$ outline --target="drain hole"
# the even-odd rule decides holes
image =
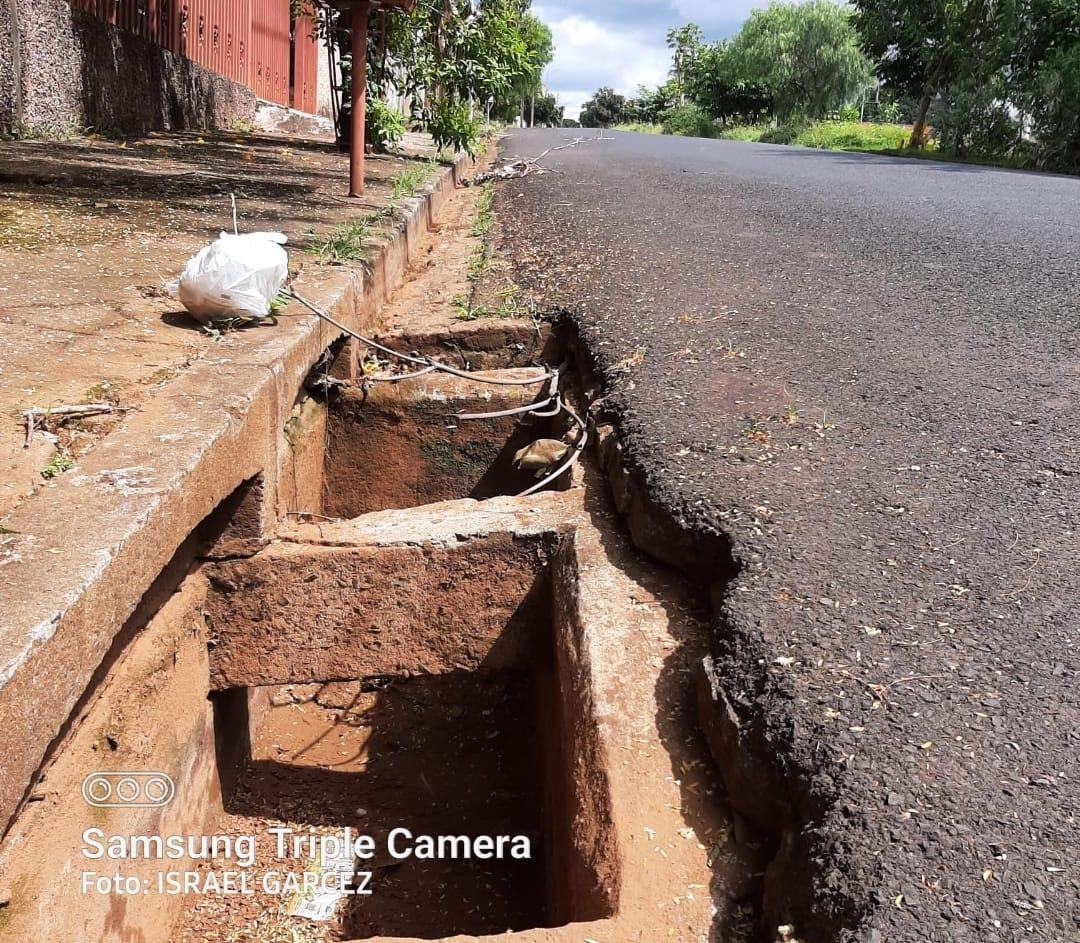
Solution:
[[[490,412],[520,406],[536,399],[537,388],[510,387],[498,388],[451,377],[439,377],[391,385],[381,385],[365,394],[349,389],[331,401],[328,419],[328,438],[322,499],[323,514],[347,519],[376,510],[413,507],[445,500],[469,497],[479,499],[520,492],[536,481],[535,473],[514,468],[514,453],[535,440],[550,436],[550,421],[515,417],[456,422],[451,415],[458,412]]]
[[[538,736],[534,678],[522,670],[494,670],[402,679],[373,691],[360,682],[252,691],[252,698],[272,698],[252,738],[252,758],[224,799],[228,815],[263,827],[282,820],[305,832],[309,825],[336,831],[348,826],[375,839],[376,856],[356,869],[372,871],[371,895],[351,898],[336,917],[346,938],[395,937],[428,938],[518,930],[548,925],[548,910],[544,885],[545,840],[542,831],[542,759]],[[503,860],[472,858],[423,859],[425,836],[452,836],[458,852],[481,836],[526,835],[532,856],[514,860],[507,845]],[[414,836],[394,839],[398,850],[415,849],[414,856],[399,861],[387,853],[390,831],[405,828]]]
[[[373,839],[374,857],[351,864],[356,873],[372,872],[369,896],[347,896],[334,910],[331,938],[441,938],[551,927],[612,916],[618,898],[619,870],[610,814],[610,797],[589,690],[574,667],[582,664],[575,631],[554,611],[549,570],[535,571],[534,552],[512,542],[476,543],[443,551],[403,551],[417,556],[418,575],[456,593],[428,612],[427,601],[437,594],[425,582],[411,595],[401,591],[411,565],[397,550],[385,561],[396,591],[383,593],[372,558],[335,550],[304,555],[305,565],[317,567],[339,588],[327,600],[340,600],[354,613],[365,608],[366,593],[349,574],[362,563],[367,586],[382,601],[372,628],[352,614],[346,638],[334,642],[304,622],[294,601],[312,617],[313,582],[305,600],[290,587],[306,576],[298,558],[273,555],[222,564],[235,588],[221,599],[212,622],[221,629],[212,657],[235,687],[213,694],[224,816],[218,831],[258,836],[257,872],[277,867],[273,829],[285,822],[298,833],[339,834],[346,827]],[[329,657],[297,658],[302,646],[275,635],[259,635],[292,655],[287,666],[297,683],[287,684],[277,650],[255,649],[242,607],[256,578],[273,582],[274,594],[255,593],[307,638],[306,647]],[[231,899],[219,918],[229,926],[252,926],[269,902],[255,898]],[[328,601],[314,616],[323,627],[337,620]],[[481,593],[467,576],[483,572],[489,589]],[[308,683],[310,678],[350,677],[358,679]],[[342,598],[341,581],[355,588]]]

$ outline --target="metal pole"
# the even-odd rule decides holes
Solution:
[[[363,0],[353,5],[351,23],[352,43],[351,102],[350,183],[350,197],[360,197],[364,191],[365,121],[367,80],[366,75],[368,32],[368,21],[370,9],[370,0]]]

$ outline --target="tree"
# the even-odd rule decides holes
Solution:
[[[519,31],[526,50],[525,67],[504,96],[494,104],[492,115],[506,121],[511,121],[520,116],[531,126],[536,120],[532,112],[537,97],[543,94],[542,75],[544,69],[552,60],[554,51],[553,37],[549,27],[532,14],[524,11],[521,15]]]
[[[753,12],[725,52],[723,58],[731,60],[731,67],[748,83],[768,90],[776,116],[783,120],[793,117],[823,118],[849,101],[868,84],[872,71],[871,63],[859,48],[858,37],[848,10],[825,0],[812,0],[804,4],[771,2],[765,9]]]
[[[719,42],[701,49],[686,77],[686,91],[688,99],[711,117],[726,123],[753,123],[772,114],[772,96],[768,87],[739,70],[739,64],[732,55],[729,43]]]
[[[1001,32],[1010,38],[1006,71],[1010,99],[1027,119],[1035,146],[1037,164],[1050,169],[1080,174],[1080,5],[1068,0],[1009,0],[1001,16]]]
[[[560,127],[564,119],[565,108],[558,103],[556,96],[545,92],[535,98],[534,124],[544,127]]]
[[[626,102],[625,109],[626,115],[629,120],[646,124],[660,124],[668,112],[679,104],[681,96],[675,80],[670,80],[652,91],[644,86],[639,86],[636,95]]]
[[[627,118],[625,97],[617,93],[611,87],[601,87],[583,107],[580,116],[581,127],[606,128],[623,121]]]
[[[671,74],[681,101],[686,99],[683,98],[686,74],[691,70],[703,44],[703,33],[696,24],[690,23],[682,27],[669,30],[666,37],[667,45],[673,52],[673,64]]]
[[[485,103],[519,99],[518,90],[538,87],[540,73],[552,54],[551,32],[529,13],[530,0],[418,0],[411,13],[372,14],[368,60],[369,98],[377,99],[394,90],[408,101],[412,126],[430,132],[438,145],[472,152],[480,130],[480,114]],[[319,30],[337,47],[346,86],[351,79],[350,34],[347,15],[343,16],[330,0],[293,0],[295,10],[319,13]],[[348,128],[348,122],[339,122],[339,129]],[[349,99],[344,96],[343,115]]]
[[[857,10],[855,20],[864,51],[877,61],[877,72],[889,86],[917,101],[909,146],[921,146],[925,143],[928,111],[934,98],[942,88],[959,83],[975,85],[1003,66],[1002,34],[995,0],[854,0]]]

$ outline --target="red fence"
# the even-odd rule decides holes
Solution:
[[[260,98],[313,113],[316,105],[317,47],[308,18],[291,21],[289,0],[70,0],[72,7],[187,58],[215,72],[252,89]]]

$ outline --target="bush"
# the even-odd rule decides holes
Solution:
[[[708,138],[717,136],[718,128],[711,118],[699,107],[695,105],[682,105],[671,109],[663,119],[662,128],[664,134]]]
[[[813,124],[795,134],[792,143],[810,147],[840,150],[890,150],[904,148],[909,135],[909,130],[902,125],[866,123],[855,121],[827,121]]]
[[[823,121],[808,123],[794,122],[774,127],[767,125],[745,125],[723,129],[721,136],[727,139],[786,145],[792,144],[823,149],[879,151],[901,149],[906,143],[910,129],[900,124],[870,123],[854,121]]]
[[[930,118],[936,132],[941,149],[958,158],[1000,159],[1008,157],[1021,139],[1019,123],[1011,116],[1000,80],[986,82],[958,84],[946,90],[932,108]]]
[[[402,139],[406,130],[404,116],[379,98],[369,98],[366,105],[365,126],[366,143],[376,151],[381,152],[395,147]]]
[[[725,139],[749,142],[760,142],[764,134],[773,129],[769,126],[761,125],[735,125],[721,130],[719,136]]]
[[[619,131],[640,133],[653,134],[658,134],[662,133],[662,128],[659,124],[640,122],[624,122],[613,126],[613,130]]]
[[[456,103],[445,100],[439,100],[434,103],[426,124],[426,128],[440,150],[446,148],[454,152],[464,151],[475,158],[482,131],[481,122],[472,117],[468,103]]]

